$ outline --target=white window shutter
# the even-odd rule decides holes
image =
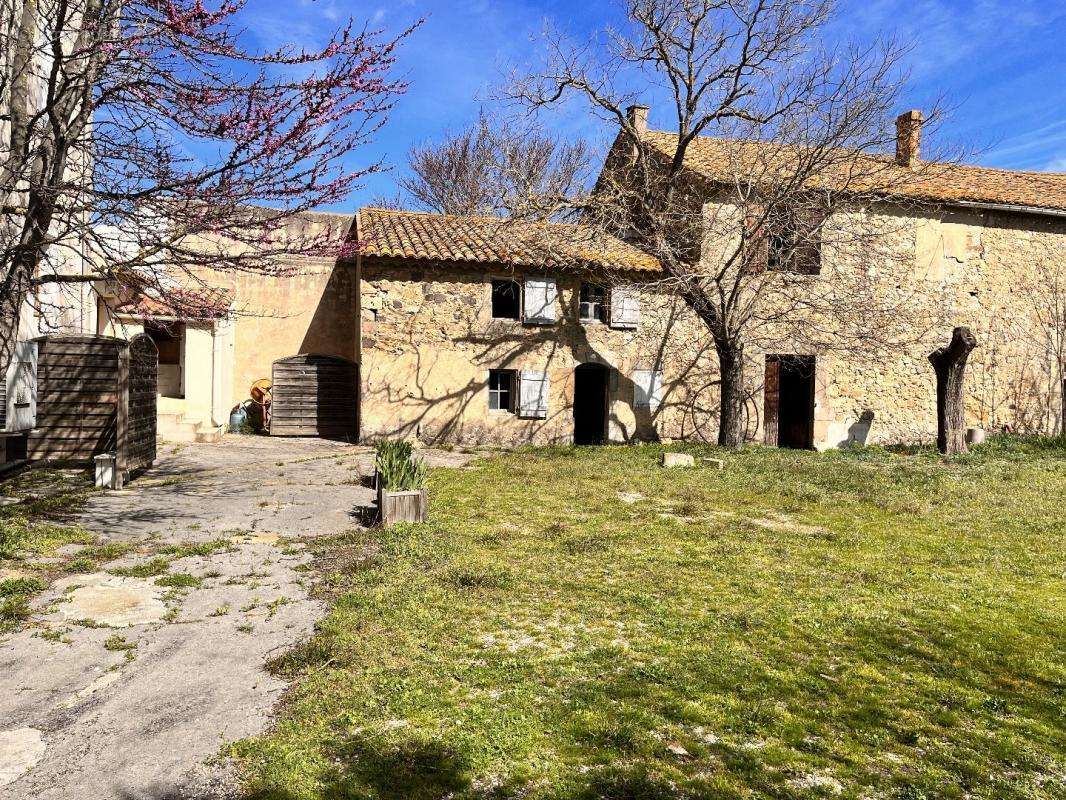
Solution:
[[[654,411],[658,409],[662,402],[663,396],[663,376],[661,372],[650,370],[637,370],[633,372],[634,395],[633,404],[635,408],[644,408]]]
[[[6,375],[6,431],[30,431],[36,424],[37,396],[37,366],[38,344],[32,341],[20,341],[16,343]]]
[[[524,322],[532,324],[550,324],[556,321],[556,312],[557,290],[555,278],[546,277],[526,277],[524,284]]]
[[[637,286],[618,286],[611,289],[610,300],[610,326],[614,328],[634,329],[638,326],[640,315],[640,292]]]
[[[549,383],[546,371],[522,370],[520,374],[519,401],[519,415],[528,418],[547,418]]]

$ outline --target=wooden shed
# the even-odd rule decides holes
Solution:
[[[48,336],[37,339],[37,410],[35,427],[29,434],[27,457],[31,460],[46,460],[89,465],[97,455],[112,453],[116,455],[116,468],[123,472],[133,472],[151,465],[156,456],[156,403],[158,351],[150,337],[142,334],[130,341],[104,336]]]
[[[358,435],[358,364],[336,356],[306,354],[280,359],[273,363],[272,376],[270,434],[276,436],[308,436],[354,440]]]

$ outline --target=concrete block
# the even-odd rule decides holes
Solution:
[[[112,454],[102,454],[95,457],[95,485],[100,488],[116,490],[123,487],[123,476],[116,463],[116,456]]]
[[[720,470],[724,469],[725,462],[721,459],[707,457],[703,457],[702,461],[712,468]]]
[[[688,454],[667,452],[662,454],[662,466],[667,468],[680,467],[691,467],[695,465],[694,457]]]

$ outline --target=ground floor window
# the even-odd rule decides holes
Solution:
[[[489,409],[496,411],[505,411],[513,413],[515,409],[515,393],[516,371],[508,369],[494,369],[489,371],[488,387],[489,391]]]

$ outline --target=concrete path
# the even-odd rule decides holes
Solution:
[[[95,574],[65,577],[40,597],[33,627],[0,640],[0,796],[14,800],[73,798],[228,798],[232,783],[224,763],[214,758],[223,744],[262,732],[285,685],[263,669],[266,662],[310,634],[323,609],[309,594],[305,538],[347,530],[359,524],[360,507],[372,503],[372,491],[359,483],[371,467],[370,450],[326,441],[231,437],[221,445],[165,446],[155,467],[122,491],[96,494],[79,521],[107,541],[131,543],[135,549]],[[155,576],[114,574],[161,557],[171,559],[168,572],[189,586],[159,585]],[[427,452],[431,465],[460,466],[470,456]],[[186,548],[176,554],[166,549],[176,544]]]

